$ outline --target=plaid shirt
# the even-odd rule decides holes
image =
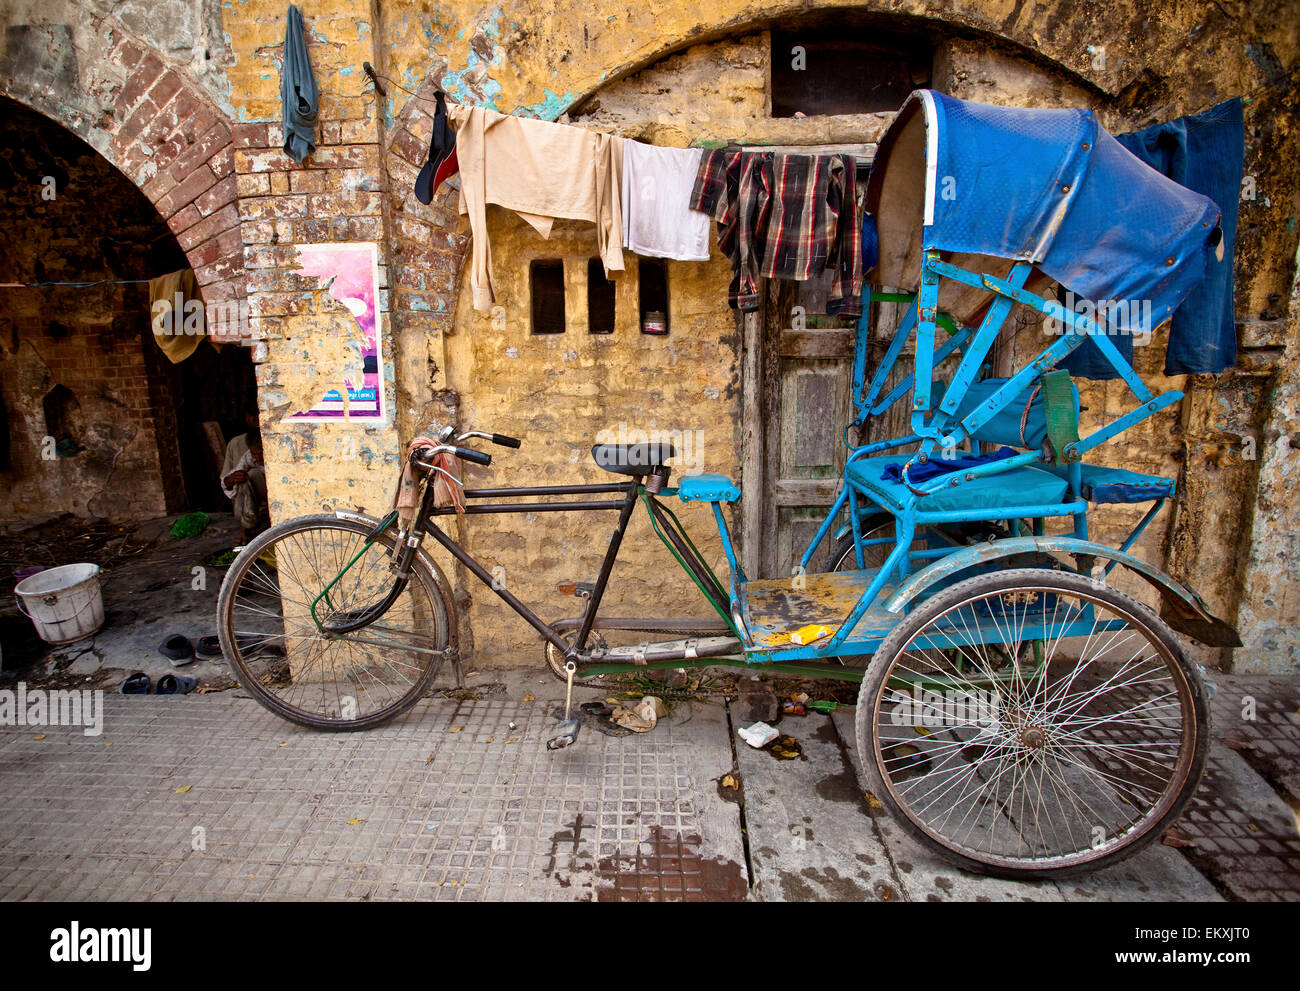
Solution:
[[[692,195],[691,206],[710,214],[719,223],[719,245],[732,261],[733,276],[729,291],[729,305],[747,313],[759,309],[761,278],[778,278],[804,281],[819,275],[828,267],[835,270],[828,300],[828,312],[850,316],[859,315],[862,282],[861,229],[856,206],[855,166],[847,155],[817,156],[757,152],[749,154],[733,147],[704,153]]]

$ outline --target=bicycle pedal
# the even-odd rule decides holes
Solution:
[[[546,741],[546,749],[551,750],[563,749],[575,743],[578,737],[581,726],[580,721],[576,719],[567,719],[558,726],[556,735]]]

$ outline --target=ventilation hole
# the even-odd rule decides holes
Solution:
[[[563,261],[557,260],[534,260],[530,267],[530,281],[533,334],[562,334],[565,330],[565,291]]]

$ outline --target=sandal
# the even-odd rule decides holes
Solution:
[[[137,671],[128,676],[121,684],[119,693],[125,695],[144,695],[149,694],[152,682],[150,678],[146,673]]]
[[[180,635],[174,635],[163,642],[159,648],[160,653],[169,658],[173,666],[181,666],[193,662],[194,658],[194,644],[187,638]]]
[[[159,679],[155,693],[159,695],[182,694],[189,694],[197,685],[197,678],[189,676],[166,674]]]

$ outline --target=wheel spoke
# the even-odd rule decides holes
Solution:
[[[310,517],[281,524],[252,543],[231,566],[222,595],[221,617],[235,673],[261,703],[279,714],[311,726],[371,725],[400,711],[416,701],[442,661],[447,625],[440,594],[421,568],[413,568],[409,580],[390,608],[371,624],[346,634],[331,634],[317,624],[329,615],[368,608],[386,599],[394,580],[386,540],[367,544],[363,525],[330,517]]]
[[[1186,665],[1169,630],[1143,607],[1108,587],[1066,572],[1026,568],[965,581],[920,604],[881,647],[864,681],[858,716],[860,737],[873,749],[862,760],[880,780],[890,808],[937,848],[1001,873],[1078,869],[1149,841],[1189,797],[1205,753]]]

